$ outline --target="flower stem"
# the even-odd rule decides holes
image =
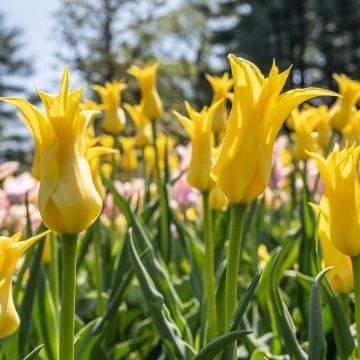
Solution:
[[[239,265],[242,233],[246,206],[247,205],[239,203],[240,204],[232,204],[231,215],[231,223],[229,245],[227,257],[226,282],[225,297],[225,331],[228,331],[231,325],[233,316],[237,305],[237,288]]]
[[[50,275],[51,280],[50,284],[51,292],[53,299],[54,304],[57,323],[58,323],[59,319],[59,275],[58,271],[59,267],[58,266],[57,237],[52,233],[51,232],[48,236],[52,237],[51,238],[51,252]]]
[[[62,234],[62,288],[61,305],[60,328],[59,355],[59,360],[74,360],[74,341],[75,319],[75,305],[76,283],[76,254],[78,234]]]
[[[205,252],[205,282],[206,296],[208,316],[208,323],[207,342],[209,342],[217,337],[217,320],[216,297],[215,282],[214,259],[214,241],[213,237],[212,226],[211,211],[209,205],[209,192],[206,190],[203,194],[203,212],[204,216],[203,221],[204,232]]]
[[[357,339],[358,355],[360,358],[360,256],[356,256],[351,258],[352,261],[354,280],[355,304],[355,311],[356,329]]]
[[[169,233],[168,228],[168,209],[166,189],[162,181],[159,164],[159,158],[158,149],[156,143],[157,135],[156,122],[157,121],[153,120],[151,121],[152,127],[153,143],[155,155],[155,165],[157,186],[159,198],[160,208],[160,246],[162,255],[166,263],[169,259],[170,253],[169,244],[170,246],[170,239],[167,238]]]
[[[101,244],[100,245],[101,236],[99,218],[93,225],[92,229],[93,233],[94,246],[95,254],[96,279],[97,296],[98,302],[97,304],[98,308],[98,315],[101,316],[104,311],[104,304],[102,296],[103,288],[103,276],[102,267]]]

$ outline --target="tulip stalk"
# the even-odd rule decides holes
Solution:
[[[78,234],[62,234],[62,284],[61,305],[60,328],[59,353],[59,360],[74,360],[74,341],[75,319],[75,305],[76,283],[76,254]]]
[[[233,316],[236,310],[237,302],[237,289],[239,265],[242,235],[243,231],[244,217],[246,208],[246,204],[240,203],[236,204],[232,202],[231,215],[231,221],[229,245],[227,257],[226,282],[225,293],[225,332],[229,331],[232,323]]]
[[[205,286],[207,306],[208,318],[208,325],[207,340],[210,341],[216,338],[217,334],[217,320],[216,297],[215,281],[214,258],[214,241],[212,229],[212,225],[211,212],[209,204],[209,192],[204,190],[203,195],[203,212],[204,216],[203,221],[204,231],[205,253]]]
[[[360,256],[351,257],[353,270],[354,280],[355,304],[355,313],[356,329],[357,339],[358,355],[360,358]]]
[[[156,122],[157,121],[153,120],[151,121],[152,127],[153,143],[155,155],[155,163],[156,177],[158,192],[160,207],[160,244],[161,252],[163,256],[165,261],[167,262],[169,258],[169,250],[168,227],[168,208],[166,196],[166,190],[163,185],[160,171],[159,162],[159,156],[158,149],[156,143],[157,135]]]

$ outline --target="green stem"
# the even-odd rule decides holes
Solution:
[[[76,284],[76,254],[78,234],[62,234],[62,288],[61,305],[60,328],[59,355],[59,360],[74,360],[74,341],[75,319],[75,306]]]
[[[352,261],[354,280],[355,304],[355,311],[356,329],[357,339],[358,353],[358,357],[360,357],[360,256],[356,256],[351,258]]]
[[[94,238],[95,261],[96,271],[96,278],[97,276],[96,283],[98,303],[98,315],[100,316],[104,311],[104,304],[102,296],[103,288],[103,281],[102,264],[101,249],[100,242],[101,236],[99,226],[100,226],[99,221],[98,219],[92,227]]]
[[[155,162],[156,178],[159,198],[160,208],[160,246],[162,255],[166,263],[169,259],[170,252],[169,245],[170,239],[167,238],[169,233],[168,228],[168,209],[166,189],[162,181],[162,179],[159,164],[159,158],[158,149],[156,145],[157,133],[156,125],[156,121],[152,119],[151,123],[152,125],[153,143],[155,155]]]
[[[231,215],[231,223],[229,245],[227,257],[226,282],[225,297],[225,331],[229,331],[237,304],[237,289],[239,265],[241,244],[242,232],[244,220],[244,216],[246,208],[245,204],[240,203],[238,204],[232,204]]]
[[[207,342],[209,342],[217,337],[217,319],[216,298],[215,281],[214,258],[214,242],[212,230],[212,225],[211,212],[209,204],[209,192],[205,191],[203,194],[203,212],[204,216],[203,221],[204,231],[205,253],[205,286],[207,306],[208,316],[208,325]]]
[[[115,222],[116,214],[116,205],[114,199],[113,200],[111,211],[111,221],[110,236],[110,245],[112,249],[114,241],[116,230],[116,226]],[[112,165],[111,180],[114,181],[116,177],[116,159],[115,155],[117,154],[112,154]],[[114,150],[118,149],[118,141],[116,135],[113,136],[114,146]]]
[[[50,287],[55,309],[56,316],[56,320],[58,323],[59,319],[59,281],[58,264],[57,241],[57,239],[53,233],[50,233],[51,239],[50,241],[51,251],[50,273],[51,283]]]

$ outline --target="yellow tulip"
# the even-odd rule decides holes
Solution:
[[[39,151],[41,167],[40,176],[39,207],[42,218],[47,227],[61,233],[79,233],[90,226],[101,212],[102,202],[97,192],[92,179],[90,166],[85,158],[85,143],[87,126],[92,117],[96,115],[97,111],[79,111],[79,105],[83,89],[68,92],[68,85],[69,81],[68,68],[65,69],[59,94],[55,96],[42,92],[38,92],[46,110],[46,118],[38,108],[23,99],[17,98],[0,98],[3,100],[16,106],[23,114],[28,126],[31,130]]]
[[[223,192],[220,188],[219,186],[214,186],[210,191],[209,195],[209,199],[210,209],[215,210],[226,210],[228,206],[228,200]]]
[[[40,151],[40,146],[37,141],[36,143],[35,141],[34,157],[32,166],[31,171],[32,176],[37,180],[40,181],[41,176],[41,172]],[[18,116],[19,118],[32,133],[32,129],[29,120],[21,113],[19,113]],[[0,98],[0,100],[4,100],[4,98]]]
[[[314,131],[318,124],[319,120],[317,116],[315,108],[309,107],[299,111],[298,109],[294,109],[291,113],[290,117],[288,120],[288,125],[294,132],[293,136],[295,141],[295,156],[297,160],[304,160],[308,158],[308,154],[304,151],[319,152],[320,148],[318,142],[318,134]]]
[[[163,133],[157,134],[156,145],[159,157],[159,168],[164,171],[166,161],[168,161],[170,167],[170,159],[172,163],[172,165],[176,165],[175,163],[176,161],[173,156],[171,156],[172,151],[174,146],[174,141],[171,137],[166,136]]]
[[[317,140],[320,146],[325,149],[329,144],[332,134],[332,129],[330,124],[330,120],[328,108],[326,105],[322,105],[315,109],[316,110],[318,118],[318,124],[316,128],[316,132],[318,133],[318,137]]]
[[[129,104],[125,104],[124,107],[130,115],[135,125],[136,129],[136,136],[137,146],[144,147],[152,143],[152,134],[151,123],[149,119],[143,113],[141,105],[132,106]]]
[[[336,248],[344,254],[350,256],[360,256],[360,182],[357,169],[360,151],[360,147],[353,146],[340,151],[337,143],[334,150],[326,159],[314,153],[310,153],[311,158],[315,161],[321,175],[324,185],[324,192],[320,206],[321,215],[323,214],[329,227],[329,236],[331,241]]]
[[[334,267],[326,274],[334,290],[339,293],[346,293],[352,290],[354,284],[352,267],[351,258],[341,252],[332,244],[331,240],[329,218],[329,209],[326,197],[323,197],[320,203],[320,207],[314,204],[310,204],[319,220],[318,232],[322,250],[324,267]]]
[[[46,236],[45,240],[44,245],[42,256],[42,263],[45,264],[49,264],[51,261],[51,255],[52,257],[51,250],[51,241],[53,241],[51,232],[49,232]]]
[[[187,180],[190,185],[201,191],[207,191],[214,187],[215,184],[210,175],[210,169],[212,165],[213,138],[212,127],[212,123],[215,113],[219,105],[223,100],[216,103],[209,108],[204,107],[201,112],[195,111],[186,101],[185,104],[189,119],[175,111],[174,113],[190,137],[192,144],[192,156],[190,165],[188,171]]]
[[[144,148],[144,155],[145,167],[145,171],[146,175],[150,175],[153,173],[155,164],[155,152],[154,147],[149,145]]]
[[[0,339],[8,336],[14,333],[19,326],[20,320],[15,308],[12,295],[12,282],[13,274],[15,270],[17,262],[23,253],[29,248],[38,240],[50,232],[51,231],[46,231],[27,240],[19,241],[21,237],[20,232],[10,237],[4,237],[0,236]]]
[[[163,111],[163,106],[159,95],[156,86],[156,78],[157,70],[159,66],[159,62],[153,63],[155,64],[145,66],[141,68],[134,65],[129,68],[128,73],[134,76],[138,81],[141,93],[141,100],[140,104],[143,112],[145,116],[151,120],[158,120],[161,118]]]
[[[222,77],[212,76],[207,73],[206,78],[210,84],[213,90],[212,105],[219,101],[227,98],[230,90],[233,84],[232,79],[229,79],[229,75],[226,71]],[[213,119],[212,125],[212,129],[215,134],[221,133],[226,129],[226,125],[228,117],[226,106],[226,101],[223,101],[218,107]]]
[[[123,152],[121,156],[121,158],[120,163],[123,169],[129,171],[133,170],[138,166],[136,149],[135,147],[136,143],[136,139],[134,138],[130,138],[121,137],[119,140],[122,146]]]
[[[341,132],[343,136],[343,139],[344,143],[347,143],[351,145],[356,142],[359,146],[360,144],[360,110],[358,110],[353,112],[350,116],[349,122],[342,128]]]
[[[94,110],[99,111],[104,109],[103,105],[98,104],[94,101],[89,99],[87,99],[82,103],[80,105],[80,110]],[[93,118],[91,122],[89,124],[87,129],[87,133],[88,137],[92,138],[95,137],[95,131],[94,122],[95,118]]]
[[[115,81],[113,82],[106,82],[104,87],[97,85],[92,85],[92,89],[97,92],[100,96],[102,100],[103,105],[105,114],[104,113],[103,127],[105,131],[111,134],[115,135],[120,133],[125,128],[126,122],[126,118],[124,110],[120,107],[121,99],[121,92],[127,87],[124,83],[120,81]]]
[[[100,140],[96,138],[91,140],[88,140],[87,145],[85,156],[89,164],[91,171],[92,178],[96,189],[103,202],[106,194],[102,183],[101,174],[100,157],[104,155],[113,154],[118,154],[117,150],[108,147],[102,146],[94,146]]]
[[[232,203],[249,203],[263,192],[269,181],[272,165],[272,152],[275,139],[283,123],[291,111],[304,101],[317,96],[326,95],[335,95],[335,93],[317,88],[298,89],[292,90],[280,95],[289,73],[290,69],[280,74],[274,63],[267,79],[263,76],[258,68],[247,60],[230,55],[229,58],[232,70],[234,82],[234,99],[223,144],[218,158],[212,168],[211,174],[214,180]]]
[[[358,101],[360,97],[360,81],[356,81],[351,79],[344,75],[334,74],[334,78],[337,83],[339,88],[339,92],[342,97],[337,100],[335,104],[331,107],[330,112],[330,122],[333,128],[340,131],[349,121],[351,113],[354,111],[355,106]]]

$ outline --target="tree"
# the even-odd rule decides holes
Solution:
[[[19,80],[16,81],[16,77],[24,77],[30,75],[32,71],[30,63],[21,56],[21,50],[23,46],[21,41],[22,31],[19,27],[10,27],[5,20],[5,15],[0,12],[0,96],[14,96],[18,93],[23,93],[25,90],[23,86],[19,84]],[[14,111],[2,102],[0,102],[0,140],[2,144],[0,155],[0,159],[19,158],[21,152],[26,153],[23,147],[26,143],[24,140],[24,134],[26,138],[26,133],[19,131],[21,124],[17,118]],[[5,129],[7,130],[5,134]]]

